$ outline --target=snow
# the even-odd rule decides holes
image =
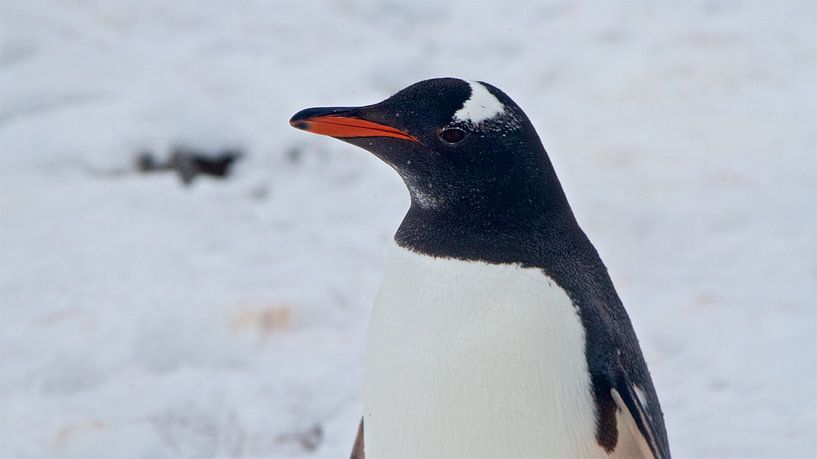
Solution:
[[[0,457],[341,457],[349,453],[361,411],[362,348],[367,317],[381,276],[386,251],[409,200],[397,175],[361,149],[290,128],[288,118],[303,107],[371,104],[420,79],[443,76],[473,78],[496,85],[516,100],[538,128],[579,219],[604,258],[637,330],[662,401],[675,457],[813,457],[817,455],[817,236],[817,11],[814,2],[541,3],[509,8],[500,3],[345,2],[63,2],[2,0],[0,14]],[[162,154],[176,144],[206,149],[241,148],[248,154],[228,181],[200,179],[186,188],[171,174],[143,175],[132,172],[132,159],[145,148]]]

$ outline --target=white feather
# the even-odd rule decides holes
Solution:
[[[483,84],[475,81],[468,81],[472,91],[469,99],[465,101],[463,107],[454,113],[454,118],[461,121],[469,122],[476,125],[484,121],[495,117],[505,112],[505,106],[495,96],[491,94]]]
[[[633,387],[637,396],[639,401],[646,411],[648,408],[648,403],[645,394],[640,386],[636,385],[633,386]]]
[[[615,452],[615,457],[628,458],[652,458],[653,456],[647,442],[641,434],[633,417],[620,395],[615,389],[611,389],[611,394],[618,408],[616,419],[619,434],[617,446]]]
[[[563,289],[537,269],[428,257],[398,247],[394,250],[371,319],[367,347],[364,397],[366,454],[368,459],[406,457],[609,457],[595,441],[594,405],[584,350],[584,330],[574,306]]]

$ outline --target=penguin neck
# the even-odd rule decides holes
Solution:
[[[492,193],[487,197],[478,193],[458,200],[432,200],[430,206],[428,197],[417,198],[412,191],[412,204],[395,236],[395,242],[402,247],[432,256],[482,260],[499,263],[506,262],[526,262],[532,254],[532,248],[545,248],[557,243],[562,244],[566,239],[584,240],[583,233],[579,227],[555,175],[545,186],[507,188],[501,193]]]

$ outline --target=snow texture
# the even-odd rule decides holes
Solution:
[[[804,2],[526,3],[510,8],[500,2],[67,2],[1,0],[0,13],[0,457],[344,457],[351,446],[361,411],[362,349],[368,314],[382,274],[386,250],[410,200],[398,176],[369,154],[343,143],[291,129],[287,119],[303,107],[371,104],[416,81],[439,75],[478,79],[496,85],[516,100],[537,126],[581,224],[599,250],[632,317],[662,401],[675,457],[817,457],[817,259],[817,3]],[[173,174],[132,173],[132,161],[140,150],[166,151],[176,144],[202,149],[242,148],[248,153],[229,181],[200,179],[185,188]]]

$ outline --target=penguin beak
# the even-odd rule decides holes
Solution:
[[[389,137],[419,142],[416,138],[394,127],[364,119],[360,108],[333,107],[304,109],[294,115],[290,120],[290,125],[295,128],[318,134],[339,138],[380,137]]]

